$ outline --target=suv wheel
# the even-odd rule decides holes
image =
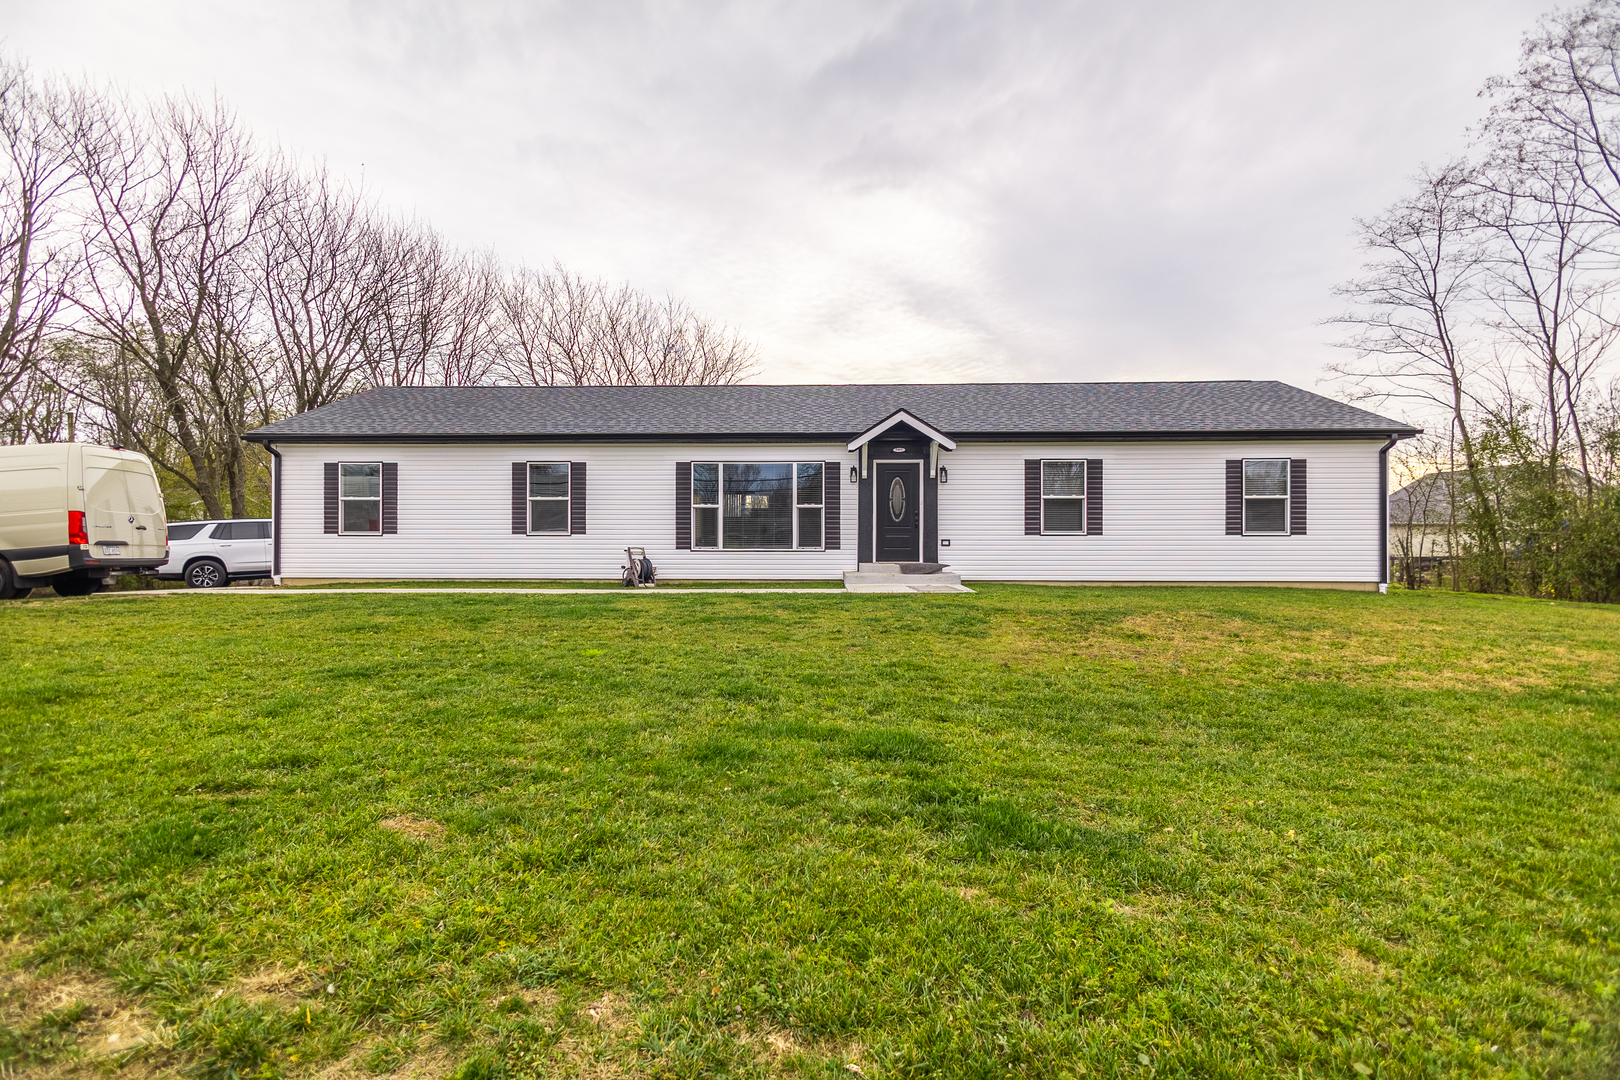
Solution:
[[[185,579],[189,588],[215,588],[227,586],[229,581],[225,566],[216,560],[204,559],[191,564],[186,571]]]

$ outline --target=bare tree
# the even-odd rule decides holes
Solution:
[[[498,345],[495,323],[500,304],[500,275],[492,255],[466,255],[451,248],[439,233],[415,221],[393,223],[382,231],[376,311],[366,343],[368,376],[373,385],[475,385],[485,380],[493,369]]]
[[[1473,358],[1466,337],[1471,307],[1477,300],[1487,258],[1479,224],[1480,190],[1475,173],[1466,163],[1452,163],[1439,170],[1425,170],[1417,179],[1418,191],[1375,218],[1357,221],[1362,246],[1372,257],[1363,274],[1335,290],[1355,306],[1332,322],[1356,328],[1341,345],[1356,352],[1356,362],[1334,365],[1332,370],[1358,387],[1363,397],[1406,400],[1444,410],[1459,437],[1480,523],[1480,538],[1496,567],[1502,554],[1501,533],[1485,489],[1475,434],[1469,420],[1476,402],[1470,377]]]
[[[506,279],[498,296],[503,342],[498,375],[506,381],[522,385],[577,385],[591,383],[598,326],[596,299],[600,287],[566,271],[559,265],[546,272],[519,265]]]
[[[1561,485],[1565,444],[1572,436],[1586,481],[1588,503],[1595,496],[1582,405],[1591,377],[1604,361],[1620,330],[1610,309],[1614,283],[1611,261],[1601,249],[1611,229],[1604,221],[1592,219],[1580,205],[1574,179],[1567,166],[1544,160],[1534,169],[1516,165],[1490,174],[1490,192],[1481,202],[1481,221],[1488,234],[1489,253],[1483,295],[1494,310],[1493,325],[1505,335],[1513,353],[1499,378],[1503,399],[1515,397],[1513,383],[1526,375],[1545,429],[1541,440],[1550,489]]]
[[[295,414],[322,406],[367,385],[367,337],[375,330],[386,271],[383,237],[362,195],[331,177],[323,166],[303,175],[292,163],[282,161],[274,169],[283,191],[258,239],[254,258],[261,312],[267,328],[275,367],[271,381],[282,399],[281,406]]]
[[[142,450],[159,466],[173,503],[188,499],[207,516],[242,515],[265,479],[261,452],[240,440],[246,429],[379,385],[718,383],[741,381],[753,369],[753,345],[674,300],[654,301],[633,289],[586,281],[562,270],[508,273],[492,252],[459,250],[421,221],[383,218],[362,193],[325,172],[263,151],[221,102],[173,96],[148,103],[81,85],[41,95],[19,64],[0,63],[0,120],[9,155],[0,218],[6,309],[0,325],[0,437],[54,439],[74,432]]]
[[[246,496],[243,431],[266,419],[261,395],[255,395],[249,306],[255,294],[247,259],[280,192],[266,175],[251,140],[224,105],[174,97],[147,108],[113,95],[80,91],[65,112],[64,129],[85,193],[81,227],[84,263],[74,294],[79,332],[93,345],[98,360],[70,374],[75,393],[111,414],[115,426],[163,469],[196,492],[210,516],[244,512]]]
[[[1549,488],[1559,486],[1565,435],[1573,437],[1590,506],[1596,495],[1591,446],[1584,427],[1584,399],[1620,328],[1608,303],[1615,284],[1615,241],[1620,235],[1620,12],[1613,3],[1594,0],[1577,9],[1550,13],[1525,41],[1516,74],[1488,81],[1487,91],[1496,101],[1484,127],[1482,141],[1492,157],[1486,177],[1492,190],[1483,221],[1496,235],[1489,294],[1499,313],[1499,324],[1529,364],[1547,429],[1543,439]]]
[[[521,267],[508,277],[500,294],[501,344],[497,374],[505,381],[528,385],[721,385],[739,383],[755,371],[757,351],[751,342],[728,328],[697,316],[683,303],[670,298],[658,303],[626,285],[614,289],[599,281],[588,281],[557,266],[546,272]]]
[[[1483,127],[1483,141],[1509,160],[1536,168],[1569,169],[1581,209],[1620,227],[1620,11],[1611,0],[1589,0],[1576,8],[1550,12],[1524,41],[1519,67],[1513,75],[1489,79],[1485,92],[1495,100]]]
[[[13,432],[31,432],[23,403],[37,401],[37,393],[18,393],[27,383],[32,391],[35,370],[50,348],[48,336],[63,296],[63,284],[70,270],[55,219],[77,178],[52,121],[59,95],[55,89],[37,87],[23,63],[0,56],[0,279],[0,422]]]

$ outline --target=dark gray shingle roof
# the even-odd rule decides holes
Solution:
[[[902,408],[957,439],[1078,435],[1098,437],[1203,436],[1224,433],[1372,434],[1415,433],[1412,427],[1274,380],[1210,382],[906,384],[734,386],[390,387],[374,389],[250,432],[252,441],[504,440],[710,438],[852,438]]]

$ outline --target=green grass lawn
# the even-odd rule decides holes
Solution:
[[[0,604],[0,930],[10,942],[0,1001],[0,1071],[247,1076],[403,1076],[1278,1077],[1614,1076],[1620,1055],[1620,610],[1437,594],[976,585],[976,596],[243,596],[193,604],[108,598]]]

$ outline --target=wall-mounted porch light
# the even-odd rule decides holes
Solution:
[[[859,480],[859,470],[857,466],[851,464],[849,471],[849,482],[852,484],[857,484]]]
[[[948,468],[942,465],[938,467],[937,474],[938,481],[941,485],[948,483]]]

